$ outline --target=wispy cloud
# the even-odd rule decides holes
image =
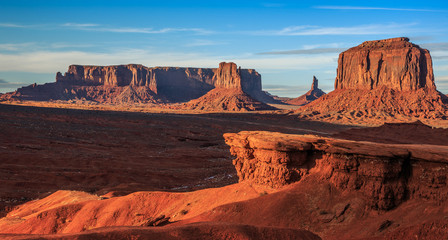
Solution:
[[[27,26],[13,23],[0,23],[0,27],[9,28],[23,28]]]
[[[339,10],[375,10],[394,11],[408,11],[427,12],[447,12],[443,10],[426,9],[422,9],[402,8],[394,8],[378,7],[374,7],[354,6],[316,6],[313,8],[320,9]]]
[[[25,52],[34,51],[51,50],[67,48],[73,49],[74,48],[87,48],[96,46],[93,44],[83,44],[58,42],[54,43],[44,43],[30,42],[27,42],[23,43],[0,43],[0,52]]]
[[[448,93],[448,76],[436,76],[435,78],[435,82],[438,90],[443,92],[444,93]]]
[[[448,51],[448,42],[440,42],[436,43],[428,43],[420,44],[420,46],[427,49],[431,51]]]
[[[0,79],[0,89],[5,89],[3,90],[4,92],[8,91],[11,91],[15,89],[23,86],[27,84],[26,83],[22,83],[12,82],[7,81],[4,79]],[[4,90],[7,90],[5,91]]]
[[[435,78],[437,79],[435,80],[446,82],[448,85],[448,76],[440,76]]]
[[[68,48],[87,48],[96,46],[93,44],[84,44],[66,43],[61,42],[59,43],[53,43],[49,45],[49,48],[55,49]]]
[[[202,53],[174,52],[159,52],[142,49],[120,49],[110,52],[76,51],[55,51],[53,48],[48,50],[30,51],[15,53],[0,53],[0,71],[12,71],[42,73],[54,73],[58,71],[63,71],[71,64],[98,65],[112,65],[132,63],[139,63],[149,66],[181,66],[204,67],[216,67],[219,62],[224,61],[231,61],[235,62],[244,68],[254,68],[258,70],[307,70],[320,69],[324,67],[335,68],[337,63],[334,60],[334,56],[322,56],[318,55],[302,57],[298,56],[274,56],[274,55],[262,57],[250,54],[246,55],[228,56],[215,56]]]
[[[79,28],[92,27],[100,26],[99,24],[89,23],[63,23],[65,24],[61,24],[61,26],[66,27],[75,27]]]
[[[86,31],[106,32],[123,33],[132,33],[155,34],[160,34],[176,32],[190,32],[198,34],[209,34],[213,32],[200,28],[166,28],[156,29],[150,28],[128,27],[114,27],[91,23],[66,23],[59,26],[70,28],[77,30]]]
[[[388,24],[376,24],[364,25],[341,27],[333,27],[313,26],[309,25],[293,26],[288,27],[278,30],[273,30],[253,31],[249,33],[257,35],[267,35],[290,36],[301,36],[324,35],[362,35],[389,34],[394,35],[408,33],[414,33],[420,31],[419,29],[415,29],[416,23],[409,23],[403,24],[392,23]]]
[[[306,54],[318,54],[335,53],[339,53],[346,50],[346,48],[316,48],[314,49],[305,49],[293,50],[275,51],[258,53],[258,55],[287,55]]]
[[[448,55],[444,55],[446,56],[432,56],[432,59],[440,60],[444,60],[448,59]]]
[[[191,42],[186,44],[185,46],[190,47],[196,47],[207,46],[220,45],[224,45],[229,43],[221,41],[216,41],[204,39],[197,39]]]
[[[264,84],[263,86],[263,90],[267,91],[273,94],[280,96],[298,96],[306,92],[310,89],[310,86],[302,85],[291,85],[271,84]]]
[[[439,65],[441,66],[436,66],[435,65],[434,70],[439,71],[448,71],[448,65]]]
[[[27,43],[1,43],[0,46],[0,51],[23,51],[23,50],[35,45],[35,43],[31,42]]]

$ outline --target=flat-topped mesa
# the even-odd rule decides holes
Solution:
[[[157,67],[151,68],[137,64],[106,66],[94,66],[70,65],[67,72],[63,75],[59,72],[56,75],[56,82],[71,85],[86,86],[95,86],[99,85],[110,86],[145,86],[152,90],[154,93],[163,95],[172,101],[184,101],[200,97],[207,92],[216,87],[223,88],[238,88],[250,94],[256,94],[262,91],[261,86],[261,77],[259,73],[252,69],[245,69],[237,68],[236,63],[229,63],[221,62],[218,68],[191,68],[169,67]]]
[[[433,72],[431,57],[429,51],[418,46],[410,42],[408,38],[403,37],[372,41],[367,41],[355,47],[349,49],[343,52],[339,56],[337,74],[335,81],[335,89],[354,89],[369,90],[383,87],[396,90],[403,91],[422,89],[436,89]]]

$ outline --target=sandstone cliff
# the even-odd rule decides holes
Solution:
[[[372,89],[382,87],[403,91],[421,89],[419,88],[435,89],[434,77],[432,67],[432,61],[429,51],[409,42],[409,38],[401,37],[389,39],[373,41],[367,41],[358,46],[349,49],[339,55],[337,75],[335,82],[335,89]]]
[[[286,103],[294,105],[302,106],[307,104],[317,99],[326,94],[325,92],[318,88],[318,80],[314,75],[313,77],[313,81],[311,87],[311,88],[308,92],[303,95],[293,99],[286,101]]]
[[[260,74],[255,70],[238,68],[236,64],[221,62],[218,68],[191,68],[169,67],[157,67],[151,68],[136,64],[109,66],[93,66],[71,65],[63,76],[59,71],[56,75],[56,82],[43,85],[34,85],[18,89],[16,92],[4,95],[2,99],[13,99],[47,101],[52,100],[84,99],[102,103],[132,103],[136,102],[143,103],[184,102],[201,97],[214,88],[238,89],[260,101],[275,101],[262,91]]]
[[[432,145],[408,145],[361,142],[308,135],[295,135],[267,132],[241,132],[224,134],[225,141],[231,148],[231,153],[237,157],[233,162],[236,168],[240,181],[249,181],[277,188],[295,182],[300,181],[310,175],[318,175],[324,181],[328,181],[337,188],[344,191],[359,192],[364,195],[372,208],[386,210],[393,208],[409,199],[432,199],[440,201],[448,199],[448,195],[446,178],[447,174],[442,169],[448,168],[448,147]]]
[[[216,87],[241,89],[248,93],[256,93],[261,91],[261,77],[254,69],[239,69],[235,63],[229,63],[221,62],[218,69],[208,68],[190,68],[168,67],[157,67],[151,68],[135,64],[111,66],[91,66],[71,65],[65,74],[57,73],[55,81],[72,85],[88,86],[92,85],[117,86],[145,86],[155,93],[164,97],[172,102],[184,101],[197,98]]]
[[[394,38],[382,40],[365,42],[340,54],[338,63],[337,76],[335,80],[335,90],[300,109],[297,113],[305,118],[329,121],[337,120],[349,123],[359,123],[356,121],[367,121],[381,119],[390,121],[401,116],[408,118],[445,119],[448,112],[448,98],[436,90],[433,73],[431,57],[428,50],[422,49],[405,38]]]

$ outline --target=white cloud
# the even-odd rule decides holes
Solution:
[[[318,54],[335,53],[339,53],[344,51],[348,48],[315,48],[311,49],[307,49],[291,50],[278,51],[264,52],[258,54],[261,55],[284,55],[307,54],[307,55],[314,54]]]
[[[11,28],[22,28],[26,27],[26,26],[18,24],[12,23],[0,23],[0,27]]]
[[[87,27],[94,27],[99,26],[99,24],[89,23],[64,23],[66,24],[61,24],[61,26],[66,27],[76,27],[80,28]]]
[[[448,65],[442,65],[438,66],[434,66],[434,70],[439,71],[448,71]]]
[[[309,27],[303,28],[303,26],[285,28],[279,31],[277,35],[299,36],[304,35],[361,35],[384,34],[397,34],[406,32],[410,32],[409,27],[414,26],[414,22],[409,24],[378,24],[364,25],[345,27]]]
[[[215,56],[193,53],[171,53],[167,52],[161,53],[140,49],[121,49],[121,50],[109,53],[74,51],[46,51],[24,52],[18,54],[0,53],[0,71],[13,71],[43,73],[54,73],[58,71],[65,71],[69,65],[73,64],[94,65],[112,65],[133,63],[137,63],[149,66],[179,66],[202,67],[217,67],[219,62],[224,61],[232,61],[245,68],[254,68],[260,71],[264,69],[268,70],[283,69],[300,70],[319,69],[323,67],[335,65],[334,56],[313,56],[309,57],[273,56],[260,57],[249,54],[237,56]]]
[[[303,36],[326,35],[387,35],[395,35],[409,33],[414,33],[424,31],[428,31],[428,29],[425,30],[415,29],[416,23],[406,23],[404,24],[390,23],[388,24],[378,24],[362,25],[342,27],[328,27],[307,25],[293,26],[286,27],[282,29],[278,30],[267,30],[255,31],[239,32],[242,34],[247,33],[255,35],[284,36]]]
[[[119,33],[132,33],[155,34],[159,34],[175,32],[192,32],[198,34],[209,34],[213,32],[204,29],[198,28],[168,28],[156,29],[150,28],[128,27],[114,27],[108,26],[92,23],[66,23],[60,25],[60,26],[82,31],[110,32]]]
[[[436,81],[442,81],[448,83],[448,76],[437,76],[439,77],[435,77]]]
[[[430,12],[446,12],[443,10],[423,9],[401,8],[396,8],[376,7],[372,7],[352,6],[315,6],[314,8],[320,9],[339,10],[377,10],[396,11],[411,11]]]
[[[223,45],[228,44],[228,43],[220,41],[215,41],[204,39],[197,39],[191,42],[186,44],[185,46],[190,47],[210,46],[217,45]]]
[[[30,42],[28,43],[1,43],[0,46],[0,51],[22,51],[25,49],[35,45],[35,43]]]

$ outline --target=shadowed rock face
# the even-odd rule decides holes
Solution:
[[[435,89],[434,77],[432,67],[432,61],[429,51],[409,42],[409,38],[402,37],[389,39],[373,41],[367,41],[358,46],[349,49],[339,55],[336,81],[335,82],[335,89],[373,89],[383,87],[401,91],[416,90],[422,88],[431,89]]]
[[[56,82],[72,85],[91,86],[103,85],[108,86],[121,87],[130,85],[135,86],[143,86],[147,87],[155,93],[162,95],[172,102],[184,101],[200,97],[215,87],[244,89],[247,93],[261,91],[261,77],[254,69],[245,69],[237,68],[236,63],[229,63],[221,62],[218,69],[206,68],[190,68],[168,67],[161,67],[149,68],[142,65],[131,64],[127,65],[107,66],[91,66],[71,65],[65,75],[58,72],[56,76]]]
[[[121,99],[128,99],[130,103],[134,98],[141,102],[182,102],[201,97],[214,88],[226,88],[239,89],[256,98],[266,96],[262,91],[260,74],[254,70],[237,68],[237,64],[221,62],[218,68],[191,68],[169,67],[157,67],[151,68],[136,64],[108,66],[93,66],[71,65],[63,76],[59,71],[56,75],[56,83],[49,84],[42,86],[36,86],[18,89],[15,96],[25,100],[40,100],[59,99],[64,100],[76,98],[112,103],[117,102],[114,98],[122,92],[130,92],[129,96],[125,96]],[[148,95],[155,96],[148,99]],[[98,91],[104,93],[98,95]],[[115,94],[107,94],[111,91]],[[145,94],[140,96],[140,92]]]
[[[360,142],[309,135],[296,135],[268,132],[241,132],[224,134],[225,141],[231,148],[231,154],[237,157],[233,161],[237,171],[240,181],[248,181],[276,188],[304,179],[308,175],[317,175],[325,182],[329,182],[339,189],[349,191],[357,191],[366,196],[372,208],[384,210],[392,209],[408,199],[430,199],[441,201],[448,199],[447,182],[447,173],[442,170],[447,168],[448,147],[444,146],[426,145],[397,145],[367,142]]]

